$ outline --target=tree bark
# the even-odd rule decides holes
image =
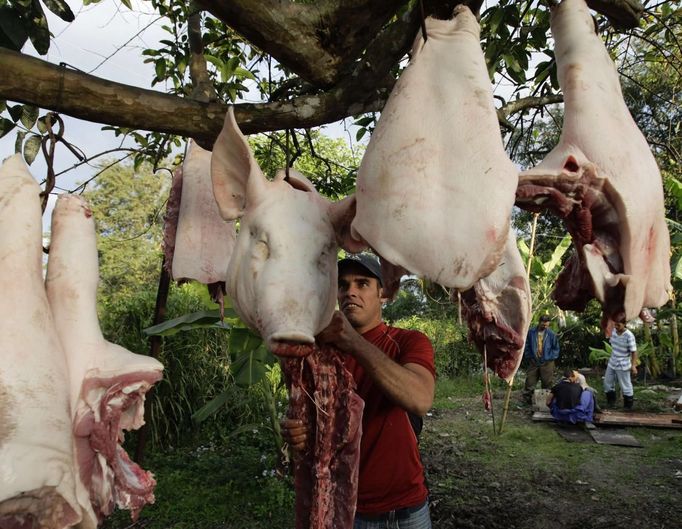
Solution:
[[[336,84],[382,27],[406,2],[406,0],[319,0],[310,4],[297,3],[287,0],[221,0],[217,1],[197,0],[198,4],[243,36],[251,43],[306,80],[319,87],[328,87]]]
[[[228,105],[220,103],[204,103],[151,90],[138,88],[106,80],[77,71],[54,65],[42,60],[5,49],[0,47],[0,69],[4,72],[0,79],[0,98],[37,106],[84,120],[124,127],[168,133],[194,138],[210,148],[221,129]],[[320,94],[303,96],[290,101],[255,104],[235,104],[235,116],[244,134],[295,128],[307,128],[337,121],[351,115],[356,115],[381,109],[386,99],[388,90],[380,90],[368,98],[366,93],[358,94],[353,85]],[[363,100],[355,100],[360,94]]]

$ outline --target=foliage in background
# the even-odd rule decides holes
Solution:
[[[119,164],[107,169],[98,176],[96,182],[83,195],[91,206],[96,223],[101,281],[99,291],[100,299],[105,303],[115,298],[130,297],[141,289],[154,289],[158,283],[160,270],[163,216],[170,186],[170,175],[165,171],[153,173],[147,165],[136,172],[130,164]]]

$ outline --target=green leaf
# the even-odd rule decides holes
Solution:
[[[46,7],[53,13],[66,22],[70,22],[74,21],[75,17],[73,13],[67,3],[62,0],[42,0]]]
[[[193,421],[199,424],[212,416],[220,410],[223,406],[229,402],[233,395],[232,391],[228,390],[223,392],[207,403],[194,413],[192,416]]]
[[[47,132],[46,115],[41,117],[37,120],[37,127],[40,133],[42,134],[46,134]]]
[[[33,133],[26,141],[24,144],[23,155],[28,165],[31,165],[35,159],[40,149],[42,141],[42,137]]]
[[[674,267],[673,272],[673,276],[677,279],[682,279],[682,257],[679,257]]]
[[[166,70],[166,62],[164,58],[160,58],[155,61],[155,70],[156,76],[158,80],[162,80],[165,78]]]
[[[240,79],[250,79],[256,81],[258,81],[257,80],[253,73],[250,71],[241,67],[237,67],[234,72],[235,76],[239,78]]]
[[[130,0],[121,0],[121,3],[126,6],[129,10],[132,10],[132,5]]]
[[[45,55],[49,49],[50,41],[50,34],[48,26],[48,23],[43,10],[38,0],[33,0],[30,12],[30,18],[31,26],[29,30],[29,37],[35,49],[41,55]]]
[[[183,331],[187,331],[199,328],[210,328],[229,329],[230,325],[225,322],[220,321],[219,309],[207,311],[200,311],[184,315],[179,317],[144,329],[143,332],[148,336],[170,336]],[[236,313],[231,309],[226,309],[225,314],[237,318]]]
[[[562,259],[564,255],[568,249],[571,245],[572,240],[570,235],[565,235],[563,238],[555,248],[549,260],[542,265],[544,272],[548,274],[561,264]]]
[[[14,105],[8,108],[8,110],[10,116],[15,123],[19,121],[20,120],[23,113],[23,106],[21,105]]]
[[[28,129],[32,128],[38,118],[39,112],[39,108],[31,105],[24,105],[22,111],[20,118],[22,124]]]
[[[17,130],[17,135],[15,141],[15,153],[22,153],[22,149],[24,140],[27,134],[25,131],[23,131],[19,130],[18,132]]]
[[[16,51],[20,51],[23,46],[28,39],[28,34],[17,12],[6,4],[0,7],[0,46]]]
[[[4,136],[9,132],[15,127],[15,123],[10,120],[3,118],[0,117],[0,139]]]
[[[235,378],[235,382],[241,386],[250,386],[260,381],[266,376],[267,370],[267,366],[271,365],[275,362],[275,358],[267,349],[262,339],[247,328],[233,328],[230,334],[228,344],[231,360],[230,370]]]

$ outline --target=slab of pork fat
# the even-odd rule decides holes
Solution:
[[[99,275],[94,217],[83,197],[72,195],[61,195],[58,199],[52,217],[50,250],[46,281],[47,294],[67,360],[71,385],[70,399],[73,417],[74,446],[78,475],[78,500],[84,510],[83,528],[94,527],[117,507],[130,510],[134,519],[145,504],[154,502],[153,490],[155,485],[153,476],[132,462],[121,445],[125,430],[138,429],[143,423],[145,393],[161,378],[163,366],[153,358],[133,353],[104,339],[100,329],[96,307],[96,298]]]
[[[504,249],[519,173],[506,154],[502,142],[485,59],[480,46],[480,26],[468,7],[459,5],[452,20],[426,19],[427,42],[419,32],[413,46],[410,65],[403,71],[386,104],[362,160],[357,179],[357,213],[351,228],[384,258],[393,264],[445,286],[466,289],[494,270]]]
[[[42,271],[42,216],[39,186],[29,172],[20,155],[13,155],[0,168],[0,510],[0,528],[37,527],[55,529],[69,528],[81,519],[81,510],[76,499],[72,451],[72,433],[69,403],[69,382],[65,356],[58,338],[44,289]]]
[[[635,318],[643,307],[657,307],[667,302],[670,290],[669,235],[665,221],[663,189],[659,169],[647,143],[625,105],[616,69],[600,37],[596,34],[592,17],[584,0],[565,0],[550,13],[559,80],[564,96],[564,122],[559,143],[539,165],[521,174],[517,196],[518,206],[534,211],[547,208],[561,216],[571,234],[576,251],[557,280],[554,297],[561,309],[582,310],[593,296],[602,303],[605,318]]]
[[[234,222],[222,220],[213,192],[210,169],[211,152],[203,149],[191,140],[182,167],[182,188],[179,214],[175,239],[175,247],[172,263],[172,275],[175,280],[192,279],[207,285],[226,281],[227,269],[236,239]]]

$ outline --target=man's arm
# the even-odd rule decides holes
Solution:
[[[636,365],[638,357],[634,335],[631,334],[630,338],[631,356],[631,371],[633,375],[637,375],[638,371]]]
[[[546,402],[546,406],[549,407],[554,399],[554,395],[553,392],[551,392],[547,395]]]
[[[341,311],[336,311],[329,326],[316,337],[320,342],[335,346],[344,353],[354,356],[367,373],[388,398],[407,411],[422,416],[429,410],[433,402],[435,383],[434,377],[429,370],[419,364],[411,363],[401,365],[389,358],[384,352],[364,339],[351,325]]]

